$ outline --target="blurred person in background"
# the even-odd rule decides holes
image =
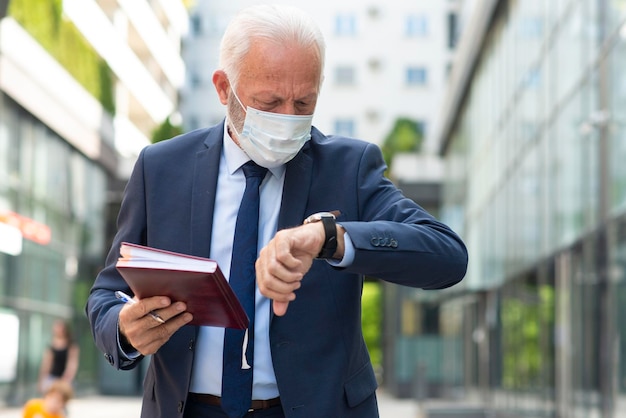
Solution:
[[[73,394],[72,387],[66,381],[60,380],[56,380],[47,387],[42,398],[37,398],[31,399],[24,404],[22,418],[66,418],[67,405]]]
[[[40,393],[45,393],[49,386],[54,382],[58,380],[62,380],[71,386],[78,371],[80,350],[78,345],[73,341],[72,334],[68,323],[63,320],[56,320],[53,325],[52,330],[52,338],[50,344],[44,351],[39,373],[38,386]]]
[[[198,130],[143,148],[127,185],[118,218],[118,229],[104,267],[93,284],[86,308],[96,344],[114,368],[134,369],[145,355],[152,355],[144,384],[142,418],[283,417],[378,418],[377,383],[361,329],[361,295],[365,275],[416,288],[437,289],[452,286],[464,278],[468,259],[464,243],[454,232],[408,198],[384,176],[386,167],[380,149],[370,142],[344,137],[325,135],[311,125],[322,81],[325,45],[319,28],[308,15],[292,7],[263,5],[242,10],[227,28],[221,44],[220,68],[213,73],[213,82],[227,118],[214,127]],[[249,331],[187,325],[192,318],[184,302],[159,296],[123,303],[114,297],[115,290],[131,291],[116,268],[122,241],[215,259],[231,283],[249,282],[249,292],[242,293],[250,322]],[[259,201],[258,218],[240,230],[239,217],[251,201]],[[258,226],[258,235],[244,248],[238,249],[241,235]],[[247,198],[249,179],[258,176],[260,197]],[[147,314],[153,310],[166,321],[162,324]]]

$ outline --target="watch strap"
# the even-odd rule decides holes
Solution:
[[[337,249],[337,237],[336,222],[334,217],[329,216],[325,216],[321,218],[325,233],[325,240],[320,252],[317,257],[323,259],[328,259],[332,258],[335,253]]]

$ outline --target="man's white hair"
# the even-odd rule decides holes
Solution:
[[[315,46],[319,55],[320,75],[320,88],[323,77],[325,50],[325,44],[323,36],[317,24],[308,14],[297,8],[284,5],[259,5],[243,9],[234,18],[227,28],[221,42],[220,53],[220,67],[228,76],[231,83],[236,86],[239,79],[240,64],[250,49],[251,41],[255,39],[263,39],[273,41],[279,44],[295,43],[303,47]]]

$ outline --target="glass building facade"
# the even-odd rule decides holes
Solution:
[[[75,382],[76,393],[137,394],[145,371],[141,366],[126,374],[111,367],[94,345],[84,308],[93,281],[102,267],[115,230],[115,224],[123,189],[139,152],[149,143],[152,131],[177,113],[178,91],[185,79],[185,65],[180,54],[180,44],[189,23],[184,1],[145,1],[126,3],[118,1],[45,1],[13,0],[0,2],[0,329],[3,341],[0,350],[0,409],[4,403],[19,404],[39,394],[36,387],[42,353],[51,340],[51,325],[59,318],[69,322],[80,349],[80,363]]]
[[[36,384],[43,351],[51,338],[52,323],[59,318],[70,323],[75,338],[81,347],[80,369],[77,378],[77,384],[95,385],[100,357],[93,344],[84,311],[84,306],[90,286],[103,259],[106,227],[107,173],[98,163],[86,157],[7,96],[0,94],[0,215],[4,227],[0,236],[0,242],[6,249],[9,239],[14,239],[7,226],[21,230],[21,250],[13,253],[0,252],[0,329],[3,333],[3,347],[0,351],[0,400],[19,403],[36,393]],[[41,233],[31,233],[34,227]]]
[[[453,330],[463,343],[461,363],[454,362],[450,386],[463,391],[465,397],[479,397],[490,410],[510,416],[555,417],[626,417],[626,270],[626,0],[511,0],[494,2],[482,36],[466,80],[455,85],[459,100],[445,111],[451,112],[439,138],[447,172],[443,192],[442,218],[464,237],[471,255],[468,273],[457,295],[441,301],[440,310],[459,320]]]

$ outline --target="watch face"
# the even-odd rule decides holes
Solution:
[[[304,223],[310,223],[319,221],[323,218],[331,218],[335,219],[335,215],[333,213],[329,212],[319,212],[309,216],[309,217],[305,219]]]
[[[332,218],[335,219],[335,215],[333,213],[329,212],[321,212],[314,215],[312,216],[316,216],[320,219],[326,217]]]

